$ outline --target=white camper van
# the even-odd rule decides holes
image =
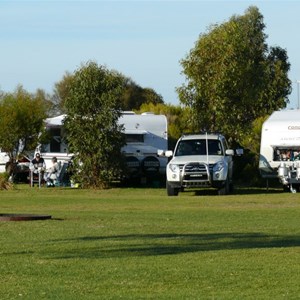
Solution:
[[[159,149],[164,151],[168,149],[167,128],[167,120],[165,115],[155,115],[151,113],[136,114],[133,112],[123,112],[119,120],[119,124],[124,124],[124,128],[126,137],[126,145],[121,149],[126,159],[128,170],[127,179],[132,179],[145,180],[148,178],[155,180],[165,176],[165,172],[168,158],[164,157],[158,157],[157,153]],[[68,152],[68,148],[65,139],[65,133],[62,125],[65,115],[61,115],[53,118],[46,119],[46,126],[51,138],[49,144],[43,145],[38,149],[45,161],[48,168],[52,157],[56,156],[59,162],[68,163],[74,154]]]
[[[259,169],[263,178],[278,178],[285,187],[289,188],[291,192],[296,192],[296,188],[300,188],[300,110],[283,110],[281,111],[275,111],[264,123],[262,127],[260,152]]]

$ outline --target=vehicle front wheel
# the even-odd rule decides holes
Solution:
[[[228,177],[225,182],[223,187],[218,190],[218,195],[225,195],[229,194],[230,190],[230,183]]]
[[[166,182],[167,194],[169,196],[177,196],[179,192],[179,188],[175,188],[171,186],[168,182]]]

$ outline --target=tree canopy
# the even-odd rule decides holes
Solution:
[[[3,94],[0,100],[0,148],[8,154],[11,163],[14,163],[17,159],[18,155],[25,152],[34,150],[39,140],[44,129],[44,120],[47,116],[47,111],[49,108],[49,102],[46,101],[45,94],[41,91],[37,91],[35,95],[26,92],[20,85],[14,93]]]
[[[75,170],[79,170],[74,176],[76,181],[81,183],[83,187],[92,187],[99,188],[107,187],[111,181],[121,175],[123,159],[122,160],[121,148],[125,143],[123,131],[123,127],[117,123],[121,114],[120,97],[124,89],[125,82],[123,76],[116,72],[108,70],[104,67],[98,65],[94,62],[88,62],[75,71],[73,75],[67,97],[64,104],[67,114],[65,121],[65,126],[68,133],[68,140],[70,151],[76,154],[74,160]]]
[[[134,81],[127,77],[119,73],[119,76],[123,78],[124,84],[124,88],[122,93],[119,99],[119,103],[122,110],[127,111],[135,110],[139,109],[141,105],[145,103],[162,104],[164,103],[162,96],[157,93],[151,88],[144,88],[135,83]],[[61,80],[55,84],[53,101],[57,109],[64,112],[65,102],[69,94],[69,91],[71,87],[74,74],[66,72]]]
[[[142,104],[163,104],[164,102],[162,96],[156,93],[153,89],[149,88],[143,88],[135,83],[130,79],[129,78],[125,78],[126,82],[125,88],[121,98],[121,105],[123,110],[135,110],[139,109]]]
[[[183,73],[186,77],[186,83],[177,89],[181,103],[192,109],[191,118],[194,130],[220,131],[237,141],[241,141],[242,135],[247,134],[251,131],[251,125],[255,119],[269,114],[275,110],[285,107],[288,102],[288,96],[291,91],[291,83],[287,76],[290,68],[286,51],[279,47],[269,47],[266,43],[265,25],[262,16],[256,7],[249,7],[243,16],[234,16],[222,24],[211,26],[207,33],[201,34],[195,46],[181,63],[183,69]]]

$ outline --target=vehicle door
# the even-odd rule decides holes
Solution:
[[[224,158],[228,166],[228,171],[229,179],[232,179],[233,173],[233,159],[231,155],[226,155],[225,153],[227,149],[229,149],[226,139],[223,136],[221,139],[222,146],[223,144],[224,154],[225,154]]]

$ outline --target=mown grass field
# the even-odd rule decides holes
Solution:
[[[283,193],[277,190],[236,190],[234,195],[220,196],[205,191],[196,196],[192,193],[182,193],[177,197],[167,197],[164,189],[130,188],[95,191],[53,188],[29,188],[25,185],[11,191],[0,191],[0,213],[20,213],[51,214],[52,220],[17,222],[0,222],[0,299],[208,299],[300,299],[300,194]]]

